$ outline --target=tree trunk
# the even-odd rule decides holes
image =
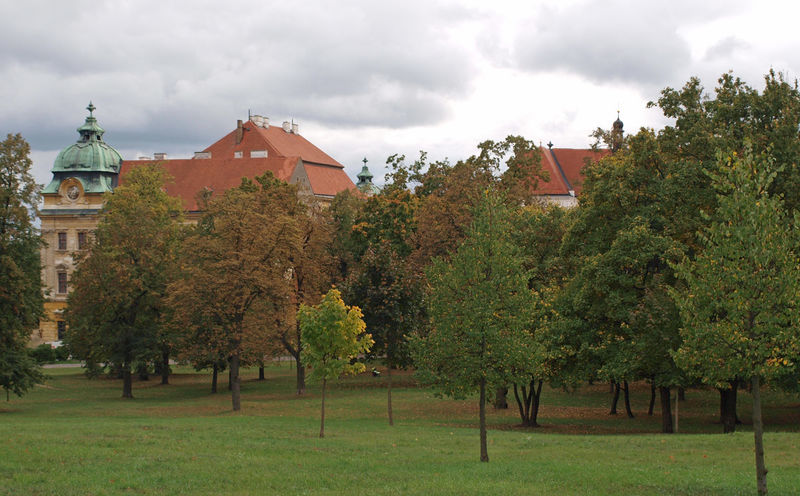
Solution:
[[[541,393],[543,381],[539,379],[533,399],[533,404],[531,410],[530,421],[530,425],[534,427],[538,427],[538,414],[540,402]],[[533,394],[533,382],[531,382],[531,389]]]
[[[508,387],[498,387],[496,390],[494,405],[494,409],[508,409],[508,403],[507,399]]]
[[[479,413],[480,450],[480,462],[489,462],[487,446],[486,419],[485,405],[486,403],[486,379],[482,378],[480,382]]]
[[[624,400],[627,416],[630,418],[634,418],[634,415],[631,409],[630,403],[629,392],[629,386],[627,381],[623,381],[624,389]]]
[[[228,370],[229,374],[228,383],[228,390],[231,391],[232,391],[233,384],[233,380],[232,371],[229,365]]]
[[[685,392],[685,388],[683,387],[679,387],[678,390],[678,395],[677,393],[678,398],[676,398],[680,401],[685,401],[686,399]]]
[[[304,395],[306,387],[305,378],[305,369],[302,363],[301,357],[302,347],[302,342],[301,340],[302,336],[300,326],[298,321],[295,328],[296,336],[296,353],[294,354],[297,368],[296,375],[296,389],[297,395]],[[301,306],[298,298],[297,309]]]
[[[519,387],[514,383],[513,388],[514,394],[523,426],[530,427],[538,427],[538,414],[541,392],[543,381],[539,380],[537,385],[536,379],[531,379],[528,387],[523,386]],[[520,398],[520,389],[522,394]]]
[[[260,381],[264,381],[265,379],[265,372],[264,367],[262,364],[259,368],[259,373],[258,380]]]
[[[212,380],[211,391],[212,395],[217,393],[218,371],[219,367],[217,363],[214,363],[213,367]]]
[[[763,439],[763,427],[762,412],[760,394],[760,379],[756,374],[751,378],[753,406],[753,425],[755,449],[755,458],[757,477],[757,487],[759,496],[763,496],[767,495],[767,479],[766,481],[767,470],[765,466]]]
[[[170,370],[169,359],[170,351],[168,347],[164,347],[162,350],[161,376],[161,384],[165,385],[169,384],[169,378]]]
[[[231,357],[230,362],[230,383],[233,411],[239,411],[241,407],[239,367],[240,363],[240,358],[238,353],[234,353]]]
[[[325,410],[326,384],[327,380],[323,377],[322,390],[321,415],[321,420],[319,437],[324,439],[324,432]]]
[[[611,408],[609,414],[612,415],[617,415],[617,405],[620,393],[620,387],[619,383],[615,382],[613,384],[613,393]]]
[[[723,426],[723,433],[731,433],[735,432],[737,421],[738,421],[736,412],[737,400],[738,381],[731,381],[731,387],[727,389],[719,389],[720,397],[720,420]]]
[[[392,384],[391,365],[387,365],[387,406],[389,423],[390,427],[394,425],[393,421],[392,400]]]
[[[305,370],[304,366],[300,363],[299,352],[296,358],[296,395],[303,395],[305,392]]]
[[[138,377],[140,381],[149,381],[149,377],[148,364],[139,362],[136,368],[136,370]]]
[[[673,433],[673,426],[671,410],[670,387],[659,386],[662,420],[662,433]]]
[[[123,382],[123,389],[122,398],[133,398],[132,391],[132,379],[131,368],[129,363],[122,365],[121,369]]]
[[[653,379],[650,384],[651,388],[651,394],[648,409],[648,416],[652,416],[654,411],[654,407],[656,396],[656,389],[655,380]]]

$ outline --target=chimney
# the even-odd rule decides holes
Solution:
[[[292,123],[291,125],[292,133],[295,134],[299,134],[299,125],[295,123]]]
[[[267,129],[269,126],[269,119],[270,118],[259,115],[253,115],[252,117],[251,115],[251,120],[257,127]]]
[[[243,138],[243,121],[241,120],[237,120],[236,139],[235,143],[237,144],[237,145],[241,143]]]
[[[158,153],[154,153],[154,160],[166,160],[167,156],[167,154],[163,152],[156,152]]]
[[[288,121],[284,121],[282,125],[283,130],[288,133],[291,132],[291,123]]]

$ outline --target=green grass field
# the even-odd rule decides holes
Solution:
[[[714,391],[690,390],[680,406],[680,435],[659,435],[660,417],[647,417],[648,386],[639,384],[632,395],[636,419],[608,415],[608,385],[589,386],[571,394],[547,389],[543,394],[539,429],[520,429],[514,409],[489,412],[489,464],[479,462],[476,400],[456,401],[435,398],[427,390],[416,388],[408,375],[397,377],[394,393],[396,426],[390,427],[386,421],[384,377],[376,378],[366,374],[335,384],[328,395],[325,439],[318,439],[320,393],[313,384],[302,398],[293,393],[294,371],[285,366],[268,368],[266,381],[256,381],[256,370],[244,371],[242,412],[232,413],[224,380],[217,395],[209,394],[210,375],[179,368],[170,385],[162,387],[157,379],[134,383],[135,400],[121,400],[121,381],[106,379],[87,380],[80,369],[49,369],[50,380],[24,397],[0,403],[0,494],[28,495],[179,494],[219,495],[302,494],[384,495],[389,494],[529,494],[724,495],[756,493],[748,393],[740,392],[740,415],[745,423],[735,435],[723,435],[716,421],[718,396]],[[770,495],[800,494],[800,405],[796,397],[766,392],[765,441]]]

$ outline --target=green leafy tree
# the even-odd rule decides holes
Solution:
[[[536,304],[535,294],[528,289],[528,280],[510,234],[508,212],[500,195],[489,191],[484,196],[475,213],[475,219],[464,242],[447,262],[437,258],[427,273],[431,289],[429,297],[430,332],[414,339],[413,352],[418,375],[424,382],[432,384],[443,394],[459,399],[478,392],[479,398],[480,460],[489,461],[486,438],[486,389],[521,382],[532,376],[529,369],[533,345],[529,331],[531,313]]]
[[[20,134],[10,135],[0,143],[0,384],[6,392],[7,400],[9,391],[20,396],[36,384],[43,382],[44,377],[39,367],[27,351],[26,345],[44,313],[39,250],[42,243],[39,235],[32,222],[39,199],[39,189],[30,173],[32,163],[29,157],[30,147]]]
[[[331,288],[318,305],[312,306],[301,305],[297,317],[303,336],[303,345],[307,362],[312,368],[310,380],[322,380],[322,392],[320,438],[324,438],[325,404],[327,381],[345,375],[363,372],[365,368],[363,363],[356,361],[359,355],[368,352],[373,342],[370,334],[365,333],[366,326],[358,307],[348,307],[343,301],[338,290]]]
[[[627,139],[628,147],[586,168],[586,179],[579,209],[562,245],[562,256],[571,259],[576,271],[559,301],[560,325],[567,331],[564,341],[572,350],[583,371],[583,379],[604,379],[624,384],[631,380],[648,379],[661,390],[662,432],[673,432],[669,388],[682,384],[684,379],[670,354],[679,344],[677,311],[665,292],[675,282],[668,261],[678,259],[686,248],[679,240],[685,238],[685,226],[698,226],[699,208],[688,200],[689,207],[678,203],[681,189],[691,190],[695,172],[684,164],[664,160],[653,131],[643,130]],[[616,394],[611,411],[616,412]],[[633,413],[625,402],[630,417]]]
[[[686,259],[675,268],[686,283],[686,290],[672,292],[684,321],[682,330],[683,342],[677,353],[678,361],[696,373],[708,384],[720,385],[733,377],[746,377],[752,386],[754,443],[758,494],[767,495],[766,469],[764,459],[762,410],[760,396],[762,382],[779,377],[794,366],[800,349],[800,336],[797,332],[800,321],[800,266],[798,230],[786,215],[781,197],[769,194],[769,189],[780,170],[767,156],[755,156],[749,151],[742,157],[732,156],[713,178],[718,192],[718,205],[714,222],[704,232],[702,238],[705,249],[695,260]]]
[[[658,132],[658,152],[664,162],[676,164],[668,170],[673,178],[671,191],[663,196],[666,201],[672,200],[674,214],[670,218],[673,229],[672,237],[684,245],[690,257],[702,250],[703,246],[697,233],[709,224],[711,218],[698,215],[698,211],[713,212],[716,207],[716,197],[704,171],[713,171],[721,165],[717,159],[718,154],[744,153],[746,141],[756,154],[768,152],[779,163],[788,165],[778,172],[770,187],[770,194],[781,194],[789,211],[800,209],[800,168],[788,164],[800,164],[800,141],[797,136],[800,123],[800,94],[796,81],[792,83],[786,81],[783,74],[770,70],[764,77],[764,85],[761,91],[755,89],[731,73],[722,74],[712,92],[706,92],[698,78],[691,78],[681,89],[665,88],[656,102],[650,102],[648,106],[656,106],[674,122]],[[720,416],[725,432],[734,432],[736,423],[736,398],[738,383],[744,378],[732,377],[718,388],[720,393]],[[795,385],[796,381],[786,381],[783,385]]]
[[[390,426],[394,424],[392,405],[392,368],[404,368],[410,364],[410,358],[407,347],[407,338],[425,323],[424,290],[421,279],[411,271],[403,258],[397,254],[389,242],[383,242],[369,247],[359,263],[342,286],[342,290],[349,301],[357,302],[363,310],[364,320],[375,341],[371,351],[372,356],[385,356],[387,379],[387,413]]]
[[[111,362],[121,369],[123,377],[123,398],[132,398],[131,367],[138,361],[149,362],[162,351],[159,340],[164,322],[165,296],[167,286],[175,276],[179,251],[182,211],[180,201],[164,192],[166,173],[157,166],[141,166],[129,171],[124,184],[105,196],[100,221],[95,232],[95,240],[86,256],[80,260],[73,276],[73,290],[68,297],[67,318],[69,325],[66,340],[74,355],[90,363]]]
[[[561,334],[557,326],[558,316],[554,304],[571,274],[567,261],[560,253],[560,246],[569,224],[571,212],[556,205],[534,203],[512,211],[511,228],[512,239],[518,248],[520,260],[528,279],[528,287],[537,293],[541,302],[540,311],[536,312],[529,328],[534,344],[529,360],[531,374],[525,382],[511,385],[523,426],[538,427],[538,417],[543,382],[564,386],[571,383],[566,374],[566,364],[572,362],[572,357],[559,341]]]

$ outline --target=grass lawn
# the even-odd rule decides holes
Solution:
[[[740,392],[739,413],[744,422],[736,434],[722,436],[717,417],[718,395],[713,391],[689,390],[680,407],[680,435],[659,435],[660,417],[645,415],[650,392],[645,384],[634,387],[633,402],[636,419],[608,415],[608,385],[588,386],[574,393],[544,390],[539,429],[519,429],[512,396],[510,411],[489,411],[489,464],[479,462],[476,401],[442,400],[415,386],[409,376],[396,377],[394,428],[386,423],[384,378],[366,374],[334,384],[327,399],[326,438],[318,439],[320,391],[312,384],[303,398],[293,394],[294,371],[285,365],[267,369],[267,381],[256,381],[257,370],[244,371],[242,412],[232,413],[224,380],[217,395],[209,394],[210,375],[179,368],[170,385],[161,387],[158,378],[134,384],[135,400],[121,400],[121,381],[106,379],[86,380],[79,369],[48,369],[49,381],[22,398],[0,403],[0,494],[60,495],[147,494],[282,494],[344,494],[363,495],[408,494],[527,494],[726,495],[755,493],[755,470],[748,393]],[[770,494],[800,494],[800,405],[796,397],[770,391],[765,394],[766,456]]]

